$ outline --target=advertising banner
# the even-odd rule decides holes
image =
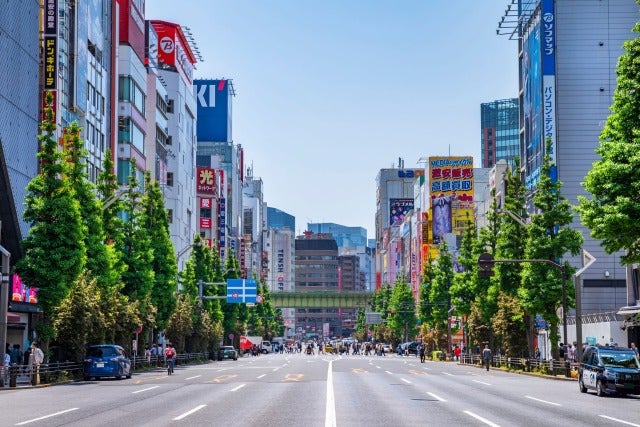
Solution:
[[[196,95],[197,103],[197,141],[220,142],[230,142],[232,139],[231,128],[231,97],[234,93],[230,82],[226,80],[196,79],[194,82],[194,91]]]
[[[196,170],[196,194],[206,194],[217,195],[216,174],[214,169],[202,167],[197,167]]]
[[[453,215],[452,210],[455,201],[455,207],[462,205],[472,204],[474,191],[473,162],[473,157],[429,157],[429,172],[431,205],[432,237],[434,244],[439,244],[445,234],[453,232]]]
[[[399,224],[403,221],[406,214],[414,208],[414,199],[404,198],[391,198],[390,201],[390,225]]]
[[[200,202],[199,204],[201,209],[211,209],[213,205],[212,202],[213,199],[212,198],[202,197],[204,198],[200,198]]]
[[[200,228],[203,229],[210,229],[212,224],[211,219],[212,218],[200,218]]]
[[[543,125],[545,141],[551,138],[551,148],[550,153],[552,162],[555,164],[557,160],[556,155],[556,119],[555,96],[555,39],[556,29],[554,5],[554,0],[542,0],[541,4],[542,24],[542,66],[543,82],[544,121]],[[555,165],[552,174],[552,179],[556,181]]]

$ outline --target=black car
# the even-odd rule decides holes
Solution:
[[[401,346],[403,353],[408,350],[408,354],[413,354],[417,355],[418,351],[419,342],[408,342],[401,344]]]
[[[580,365],[578,379],[580,391],[586,393],[588,389],[595,390],[598,396],[602,396],[606,394],[640,394],[640,363],[634,351],[630,348],[603,346],[587,346],[584,352],[582,360]]]
[[[229,359],[236,360],[236,362],[238,358],[238,354],[237,352],[233,346],[223,346],[220,350],[218,357],[219,362],[220,361],[224,359]]]

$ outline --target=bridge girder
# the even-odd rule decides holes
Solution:
[[[274,306],[280,308],[366,308],[373,294],[372,292],[350,292],[271,292],[271,300]]]

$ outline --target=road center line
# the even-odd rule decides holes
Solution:
[[[185,380],[189,380],[197,378],[203,376],[201,375],[195,375],[197,376],[193,376],[191,377],[185,378]]]
[[[403,378],[401,378],[401,380],[409,384],[411,384],[411,382],[410,381]]]
[[[525,398],[526,398],[543,403],[556,406],[562,406],[561,404],[544,400],[530,396],[525,396]]]
[[[231,391],[234,392],[240,389],[246,385],[247,384],[240,384],[240,385],[232,389]]]
[[[598,415],[603,418],[621,423],[627,425],[638,427],[640,427],[640,424],[637,424],[622,420],[612,417],[604,415]]]
[[[490,426],[495,427],[500,427],[499,425],[492,422],[472,412],[468,411],[463,411],[468,415]]]
[[[427,394],[439,401],[444,402],[446,402],[446,400],[442,398],[431,392],[426,392],[426,394]]]
[[[131,392],[133,393],[131,394],[135,394],[150,390],[157,388],[159,388],[159,386],[152,386],[147,388]]]
[[[175,421],[178,421],[188,416],[205,407],[207,405],[203,404],[202,404],[189,411],[186,412],[172,419]]]
[[[332,365],[333,361],[329,361],[328,367],[327,380],[326,402],[325,421],[325,427],[336,427],[336,422],[335,399],[332,378]]]
[[[477,380],[472,380],[473,382],[489,386],[493,385],[492,384]]]
[[[264,377],[265,376],[267,375],[265,374],[261,374],[263,375],[259,375],[259,376],[255,378],[259,379]]]
[[[80,409],[78,408],[72,408],[65,410],[48,415],[25,421],[15,424],[16,426],[21,425],[23,425],[38,421],[52,417],[59,415],[76,410]]]

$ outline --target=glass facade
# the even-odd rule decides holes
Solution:
[[[493,167],[497,161],[504,159],[507,163],[513,167],[515,157],[520,156],[519,149],[519,110],[517,97],[509,99],[497,100],[487,103],[481,103],[481,159],[482,167],[487,168]]]

